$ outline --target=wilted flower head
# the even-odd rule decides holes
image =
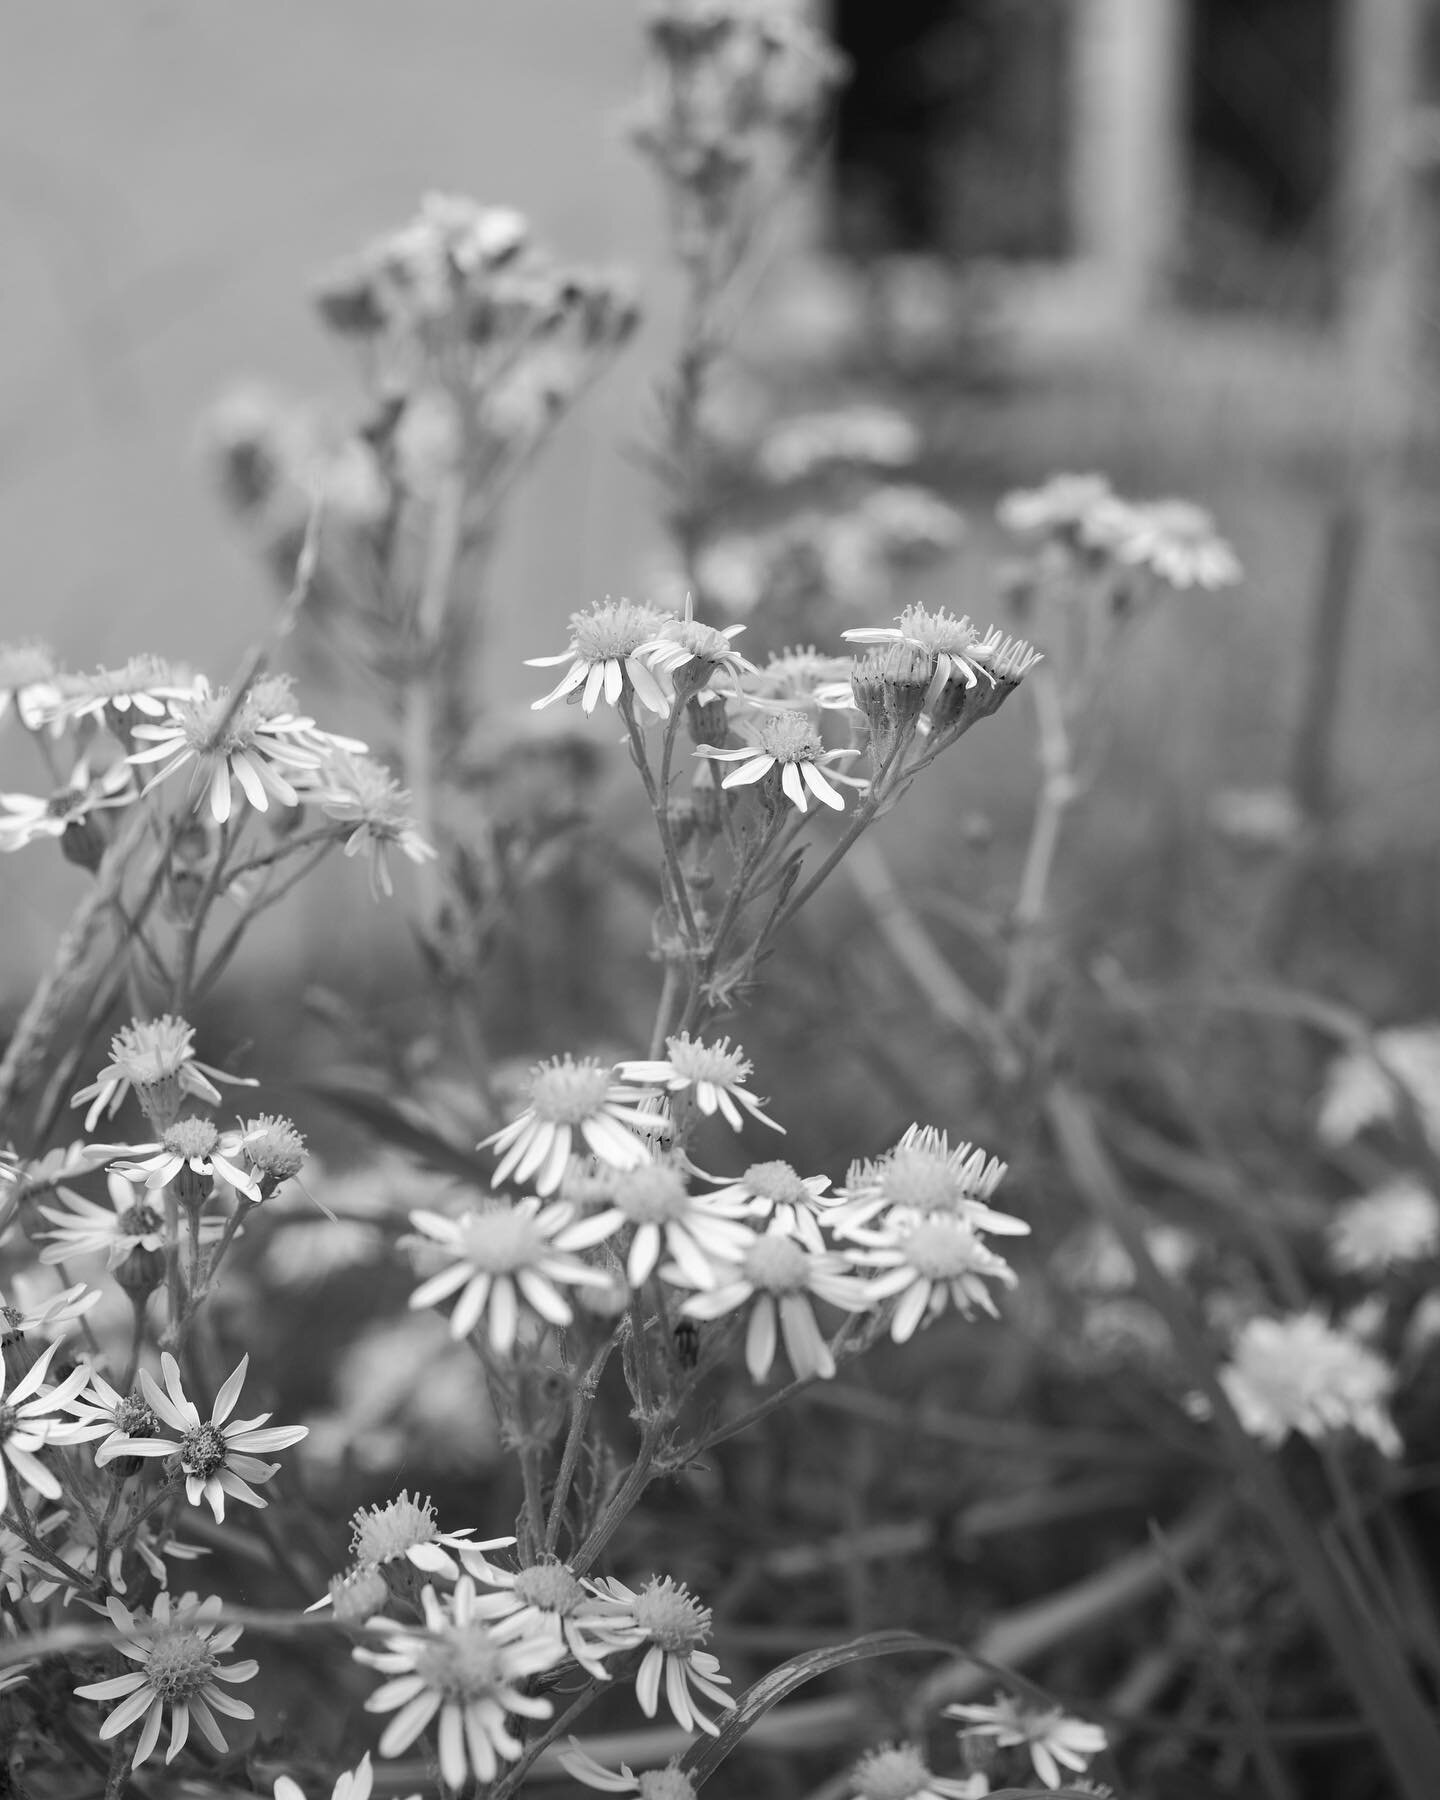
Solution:
[[[136,654],[119,667],[65,676],[61,684],[61,696],[49,712],[58,722],[69,723],[87,718],[106,723],[114,733],[125,741],[134,724],[143,719],[152,721],[164,718],[171,703],[195,695],[198,679],[160,657]]]
[[[847,641],[871,645],[909,644],[930,658],[930,677],[925,698],[926,707],[933,707],[948,683],[954,679],[969,687],[974,686],[983,672],[987,681],[995,679],[973,653],[983,640],[983,635],[967,615],[955,616],[942,607],[933,612],[921,603],[906,607],[893,627],[872,627],[849,629],[842,634]]]
[[[1244,1430],[1276,1447],[1293,1431],[1316,1441],[1347,1429],[1370,1439],[1386,1456],[1399,1455],[1402,1446],[1388,1410],[1395,1375],[1384,1359],[1347,1331],[1334,1327],[1313,1311],[1276,1318],[1253,1318],[1237,1334],[1228,1363],[1219,1371],[1219,1379]]]

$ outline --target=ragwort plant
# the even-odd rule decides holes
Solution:
[[[1102,1217],[1103,1298],[1148,1297],[1181,1420],[1209,1419],[1218,1457],[1239,1474],[1407,1796],[1433,1776],[1436,1729],[1415,1670],[1429,1646],[1400,1603],[1379,1465],[1399,1457],[1394,1361],[1422,1328],[1422,1290],[1377,1326],[1327,1318],[1279,1251],[1270,1274],[1287,1308],[1195,1317],[1191,1249],[1142,1221],[1108,1154],[1099,1104],[1058,1070],[1053,951],[1043,928],[1066,815],[1084,790],[1096,691],[1130,626],[1171,589],[1223,587],[1239,570],[1207,516],[1181,502],[1127,503],[1095,477],[1061,477],[1001,508],[1019,549],[1004,586],[1027,636],[919,602],[845,632],[857,654],[784,647],[761,663],[739,647],[746,627],[824,615],[847,557],[886,587],[898,563],[948,542],[954,517],[937,498],[888,479],[909,454],[906,422],[858,409],[808,417],[772,434],[762,463],[775,484],[843,467],[848,503],[746,546],[743,604],[727,609],[710,491],[721,457],[704,404],[737,319],[740,276],[823,136],[841,65],[807,26],[758,8],[673,1],[655,9],[639,144],[659,175],[688,296],[680,353],[651,444],[684,600],[606,600],[577,612],[534,705],[616,722],[652,818],[659,876],[652,947],[660,982],[650,1040],[619,1057],[572,1046],[538,1060],[508,1106],[482,1031],[485,964],[568,821],[538,807],[503,817],[470,682],[485,623],[484,560],[506,495],[564,411],[628,338],[638,315],[622,281],[553,263],[516,214],[440,197],[321,287],[321,319],[356,350],[367,399],[355,428],[331,431],[279,403],[228,405],[214,430],[226,491],[254,527],[286,594],[276,629],[225,688],[152,658],[83,677],[24,645],[0,662],[0,708],[43,761],[50,792],[0,795],[0,849],[53,841],[91,883],[0,1063],[0,1122],[24,1148],[0,1159],[0,1229],[8,1259],[0,1414],[0,1781],[36,1800],[78,1792],[301,1795],[319,1760],[257,1727],[243,1691],[262,1668],[236,1642],[319,1635],[365,1696],[324,1779],[338,1800],[414,1790],[499,1799],[561,1773],[594,1790],[687,1800],[775,1706],[814,1677],[888,1655],[939,1656],[891,1728],[824,1791],[875,1800],[1110,1792],[1088,1774],[1108,1735],[972,1647],[889,1630],[794,1657],[740,1693],[711,1649],[712,1609],[671,1575],[611,1573],[612,1545],[648,1492],[885,1341],[902,1347],[943,1317],[997,1316],[1017,1277],[1004,1250],[1031,1230],[1004,1195],[1005,1162],[944,1126],[917,1122],[836,1187],[776,1156],[713,1174],[695,1160],[696,1131],[784,1132],[730,1021],[796,916],[921,775],[1025,685],[1034,697],[1043,782],[995,991],[974,996],[977,1055],[1046,1122],[1072,1183]],[[453,1172],[408,1213],[414,1313],[439,1312],[478,1375],[518,1479],[520,1514],[443,1528],[431,1503],[406,1490],[354,1514],[350,1560],[308,1612],[239,1609],[177,1567],[229,1543],[296,1568],[270,1508],[300,1517],[290,1458],[307,1429],[241,1410],[250,1364],[214,1305],[238,1249],[277,1219],[265,1255],[279,1285],[292,1279],[306,1141],[242,1073],[200,1061],[190,1020],[234,959],[248,927],[336,850],[365,858],[377,898],[404,882],[446,1036],[492,1127],[474,1157],[425,1119],[425,1089],[365,1116]],[[1390,1118],[1417,1159],[1335,1221],[1330,1256],[1343,1278],[1423,1266],[1438,1241],[1424,1059],[1347,1025],[1351,1060],[1336,1074],[1322,1124],[1331,1143]],[[318,616],[382,699],[383,753],[318,726],[268,664],[278,642]],[[1226,1659],[1185,1563],[1214,1538],[1217,1508],[1149,1564]],[[1222,1685],[1267,1792],[1294,1791],[1234,1673]],[[627,1693],[645,1724],[615,1746],[574,1736],[592,1705]],[[383,1204],[316,1228],[360,1260],[388,1247]],[[1315,1524],[1276,1448],[1312,1444],[1334,1513]],[[1109,1345],[1136,1335],[1135,1310],[1108,1319]],[[827,1734],[849,1737],[856,1710],[844,1699]]]

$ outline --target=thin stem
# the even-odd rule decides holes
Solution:
[[[488,1800],[505,1800],[517,1791],[534,1763],[549,1746],[570,1730],[575,1721],[584,1713],[598,1696],[604,1684],[593,1680],[560,1716],[549,1724],[541,1735],[527,1745],[521,1758],[489,1791]]]
[[[1059,685],[1043,664],[1031,676],[1039,738],[1039,756],[1044,777],[1034,816],[1014,913],[1015,932],[1005,986],[999,1010],[1003,1022],[1013,1024],[1023,1015],[1030,997],[1037,963],[1037,929],[1044,915],[1063,819],[1077,792]]]
[[[667,887],[680,914],[680,924],[686,944],[693,952],[699,940],[686,879],[670,825],[666,787],[658,783],[651,769],[642,731],[636,718],[633,697],[628,688],[622,692],[618,707],[628,731],[632,758],[641,776],[657,827],[663,852]],[[667,726],[666,739],[671,750],[678,718],[678,708],[674,708]],[[662,748],[662,772],[668,769],[668,757]]]
[[[572,1400],[570,1423],[560,1465],[556,1476],[544,1538],[544,1549],[549,1554],[555,1553],[569,1495],[583,1447],[586,1430],[598,1385],[615,1344],[613,1337],[603,1345],[578,1379]]]
[[[637,1454],[620,1486],[607,1505],[604,1513],[570,1563],[576,1575],[584,1574],[597,1560],[646,1489],[654,1475],[655,1454],[669,1423],[668,1414],[655,1414],[646,1422]]]

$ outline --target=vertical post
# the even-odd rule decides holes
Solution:
[[[1410,153],[1419,99],[1424,0],[1344,0],[1340,64],[1345,73],[1340,172],[1340,298],[1354,450],[1363,462],[1379,449],[1403,440],[1415,420],[1423,252],[1418,181]]]
[[[1096,288],[1096,300],[1108,323],[1120,327],[1137,319],[1164,297],[1183,208],[1185,104],[1184,94],[1185,0],[1080,0],[1075,9],[1072,212],[1076,254]]]

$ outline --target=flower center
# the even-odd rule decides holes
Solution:
[[[180,1464],[185,1473],[207,1480],[225,1465],[227,1446],[221,1430],[211,1423],[206,1423],[184,1434],[180,1447]]]
[[[351,1549],[359,1563],[379,1564],[400,1556],[417,1545],[434,1541],[439,1534],[432,1503],[403,1491],[387,1505],[357,1510],[352,1519]]]
[[[670,1654],[687,1655],[704,1644],[710,1634],[711,1613],[691,1596],[686,1589],[667,1577],[653,1580],[637,1597],[634,1607],[635,1621],[650,1640]]]
[[[653,1162],[622,1174],[614,1182],[614,1203],[635,1223],[659,1223],[684,1218],[691,1209],[692,1202],[682,1177],[673,1167]]]
[[[262,1115],[247,1123],[244,1132],[245,1153],[253,1168],[278,1180],[288,1179],[298,1173],[305,1161],[305,1139],[289,1120],[271,1115]]]
[[[920,604],[906,608],[896,619],[904,637],[931,653],[965,654],[979,635],[968,615],[955,616],[943,608],[933,613]]]
[[[676,1072],[692,1082],[708,1082],[720,1087],[729,1088],[742,1084],[754,1066],[738,1048],[730,1049],[728,1036],[709,1046],[684,1034],[667,1039],[668,1058]]]
[[[778,1160],[752,1165],[745,1171],[742,1181],[756,1197],[769,1202],[772,1207],[784,1204],[802,1207],[810,1203],[812,1197],[803,1180],[788,1162]]]
[[[158,1421],[155,1414],[143,1398],[135,1393],[122,1397],[113,1414],[113,1423],[126,1437],[149,1438],[158,1434]]]
[[[611,1069],[594,1058],[584,1058],[577,1062],[568,1056],[538,1065],[533,1072],[530,1091],[530,1105],[538,1118],[557,1124],[575,1125],[598,1112],[606,1100],[612,1081]]]
[[[869,1754],[856,1765],[851,1778],[857,1800],[906,1800],[929,1789],[932,1774],[914,1746],[886,1746]]]
[[[657,636],[667,621],[667,615],[655,608],[622,600],[618,602],[605,602],[587,611],[574,614],[571,619],[575,655],[579,660],[591,664],[623,659],[631,654],[642,644]]]
[[[253,708],[249,699],[242,702],[226,724],[226,716],[231,710],[231,697],[228,689],[221,689],[216,694],[180,703],[175,710],[175,719],[190,749],[198,755],[214,754],[228,756],[253,742]]]
[[[514,1591],[519,1598],[543,1611],[568,1615],[586,1595],[579,1581],[563,1563],[541,1563],[522,1570],[515,1576]]]
[[[178,1120],[163,1133],[162,1142],[166,1150],[190,1160],[207,1157],[215,1150],[220,1136],[212,1121],[199,1118]]]
[[[160,1634],[149,1644],[145,1667],[146,1683],[156,1695],[167,1701],[185,1701],[203,1689],[213,1676],[218,1666],[206,1636],[198,1630],[184,1628]]]
[[[534,1266],[545,1254],[549,1246],[533,1217],[510,1209],[499,1201],[483,1204],[462,1221],[463,1241],[461,1253],[466,1261],[490,1274],[502,1274]]]
[[[921,1275],[933,1280],[948,1279],[987,1267],[987,1254],[972,1229],[960,1221],[943,1217],[932,1217],[921,1222],[905,1238],[905,1257]]]
[[[691,1777],[676,1767],[667,1767],[663,1769],[640,1772],[637,1778],[637,1792],[640,1800],[695,1800],[696,1791]]]
[[[922,1212],[946,1211],[954,1207],[961,1197],[954,1171],[948,1160],[911,1148],[900,1148],[893,1153],[881,1174],[881,1190],[889,1203]]]
[[[472,1624],[465,1626],[447,1626],[432,1634],[414,1659],[415,1670],[427,1687],[440,1694],[444,1700],[465,1702],[492,1698],[501,1683],[502,1664],[501,1651],[483,1625]]]
[[[123,1075],[138,1085],[154,1083],[176,1074],[193,1055],[191,1044],[194,1029],[174,1016],[167,1015],[157,1020],[136,1021],[116,1034],[111,1043],[111,1061]]]
[[[743,1266],[748,1279],[757,1287],[773,1293],[795,1292],[804,1289],[809,1258],[803,1248],[787,1237],[777,1233],[761,1236],[746,1252]]]
[[[161,1223],[160,1215],[145,1203],[137,1203],[124,1208],[117,1217],[117,1236],[140,1238],[159,1231]]]
[[[762,723],[759,734],[760,748],[784,762],[814,761],[824,753],[823,741],[812,727],[806,713],[788,711]]]

